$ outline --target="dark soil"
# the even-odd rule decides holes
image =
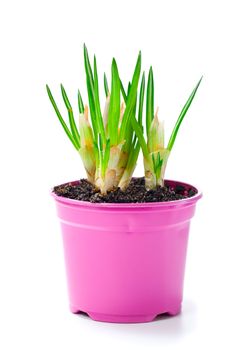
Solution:
[[[190,187],[185,187],[181,185],[177,185],[173,187],[169,186],[165,180],[165,187],[158,187],[154,190],[147,191],[145,187],[145,183],[144,178],[133,178],[130,183],[127,189],[123,192],[119,187],[113,191],[109,192],[105,195],[101,195],[94,187],[94,186],[84,179],[81,179],[77,184],[71,183],[54,187],[54,191],[56,195],[72,199],[91,202],[94,203],[133,203],[156,202],[164,202],[178,200],[194,196],[197,192],[196,188]]]

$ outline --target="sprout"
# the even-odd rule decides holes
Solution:
[[[48,85],[46,85],[48,95],[59,120],[65,132],[75,148],[79,153],[83,162],[87,175],[88,181],[91,183],[103,194],[119,186],[123,191],[130,182],[138,157],[140,146],[131,124],[131,119],[136,118],[137,92],[139,82],[141,67],[141,53],[139,52],[134,72],[126,94],[122,83],[120,79],[117,64],[115,59],[112,60],[111,71],[111,91],[109,88],[106,75],[104,73],[104,88],[106,96],[106,100],[104,109],[102,113],[100,104],[98,74],[96,56],[92,68],[89,58],[88,51],[84,44],[84,61],[89,109],[83,102],[80,91],[78,93],[79,124],[77,128],[73,110],[64,87],[61,84],[61,93],[68,113],[69,127],[63,118],[59,110]],[[140,105],[138,115],[139,128],[141,128],[143,97],[140,100]],[[144,75],[140,85],[144,96],[144,88],[145,80]],[[89,110],[90,112],[90,122],[89,119]]]
[[[164,186],[164,175],[168,159],[176,138],[180,126],[193,100],[202,79],[199,80],[183,108],[180,114],[170,137],[167,147],[164,144],[164,127],[163,122],[159,121],[158,116],[158,107],[154,116],[154,86],[153,71],[151,66],[149,73],[147,86],[146,103],[146,126],[147,142],[145,139],[143,134],[142,125],[134,118],[131,119],[131,123],[142,149],[144,161],[145,179],[145,185],[148,190],[153,189],[157,186]]]
[[[79,89],[77,98],[78,102],[79,122],[77,127],[73,110],[64,87],[61,84],[61,94],[67,110],[69,125],[64,120],[59,110],[48,85],[46,85],[48,95],[58,118],[65,132],[75,148],[79,152],[87,174],[88,181],[92,184],[103,194],[116,188],[126,189],[132,177],[141,147],[143,153],[145,176],[145,185],[148,190],[153,189],[157,186],[164,186],[164,176],[167,162],[181,124],[191,104],[201,82],[201,78],[189,97],[180,114],[173,130],[167,146],[165,148],[164,131],[164,124],[158,118],[158,107],[154,113],[154,80],[152,67],[150,67],[146,90],[146,140],[143,131],[143,110],[145,90],[145,73],[143,73],[140,83],[139,95],[138,90],[141,68],[141,52],[138,56],[132,79],[125,90],[120,77],[116,61],[113,57],[111,68],[111,85],[109,89],[106,73],[104,73],[104,89],[106,97],[105,105],[102,111],[100,105],[97,63],[95,55],[92,67],[87,49],[84,44],[84,62],[86,77],[86,82],[89,107],[84,104]]]

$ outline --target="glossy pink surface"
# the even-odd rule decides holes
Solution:
[[[194,214],[197,201],[202,195],[198,192],[194,197],[178,201],[157,203],[113,204],[96,204],[73,200],[53,195],[56,201],[58,216],[61,223],[64,247],[70,306],[71,311],[75,313],[81,311],[86,312],[93,320],[112,322],[147,322],[153,320],[157,315],[165,312],[175,316],[181,309],[186,254],[190,221]],[[179,182],[178,184],[187,185]],[[166,181],[170,183],[174,181]]]

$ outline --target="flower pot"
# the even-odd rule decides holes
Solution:
[[[186,255],[190,222],[194,214],[196,203],[202,196],[199,191],[195,196],[181,200],[168,202],[121,204],[107,203],[99,204],[74,200],[58,196],[53,193],[62,230],[67,276],[70,308],[73,313],[86,312],[92,319],[100,321],[129,323],[134,322],[146,322],[151,321],[160,313],[178,314],[181,310]],[[193,187],[183,183],[166,180],[166,184]]]

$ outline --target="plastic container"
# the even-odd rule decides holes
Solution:
[[[94,320],[101,321],[127,323],[152,321],[157,315],[164,313],[175,315],[181,311],[185,265],[190,221],[194,214],[197,200],[203,195],[199,192],[191,198],[176,201],[156,203],[110,204],[98,204],[68,199],[52,194],[55,200],[62,230],[69,295],[70,308],[73,313],[85,312]],[[172,181],[165,181],[172,185],[191,186],[184,183]]]

